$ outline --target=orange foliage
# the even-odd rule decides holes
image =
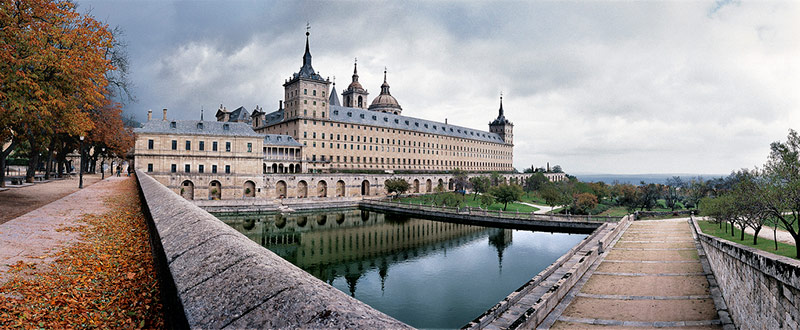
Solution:
[[[134,142],[134,138],[132,129],[125,127],[122,118],[122,111],[119,103],[107,101],[104,106],[97,111],[92,113],[91,118],[96,127],[89,132],[89,141],[96,145],[105,146],[109,154],[124,155],[133,147]]]
[[[107,84],[104,73],[114,69],[109,60],[105,58],[105,51],[112,43],[112,36],[107,26],[90,17],[77,14],[74,4],[63,0],[2,0],[0,4],[0,92],[0,138],[12,135],[19,139],[49,136],[60,133],[76,136],[84,133],[94,127],[89,114],[84,110],[103,105]]]
[[[108,198],[106,202],[114,206],[110,212],[102,215],[89,215],[84,218],[87,226],[67,228],[81,233],[80,242],[70,246],[58,253],[54,262],[41,265],[19,263],[11,267],[12,279],[0,286],[0,328],[128,328],[165,328],[156,271],[150,249],[147,227],[142,213],[134,180],[126,180],[121,183],[123,192]]]

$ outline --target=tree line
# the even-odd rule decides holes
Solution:
[[[800,259],[800,248],[798,244],[800,237],[797,220],[800,213],[800,145],[800,137],[796,131],[790,129],[786,142],[777,141],[770,144],[770,153],[764,166],[751,169],[743,169],[735,172],[725,179],[728,183],[725,189],[702,199],[700,203],[701,212],[721,225],[731,226],[731,235],[735,235],[735,227],[738,226],[740,231],[740,240],[744,240],[744,230],[749,227],[754,230],[753,241],[756,245],[758,241],[758,234],[765,225],[773,227],[774,237],[778,226],[786,231],[794,238],[796,249],[796,257]]]
[[[102,156],[124,156],[133,146],[133,134],[122,115],[122,102],[134,101],[129,89],[128,71],[129,67],[121,30],[117,28],[113,29],[86,13],[78,13],[75,3],[65,0],[11,0],[0,2],[0,99],[0,186],[4,186],[8,157],[13,153],[17,156],[27,156],[26,181],[32,182],[38,165],[42,162],[46,164],[45,175],[48,179],[51,172],[64,173],[67,155],[82,145],[90,151],[84,170],[93,171],[98,158]]]

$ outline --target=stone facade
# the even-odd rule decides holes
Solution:
[[[780,328],[797,329],[800,321],[800,261],[766,252],[704,234],[696,227],[699,238],[724,299],[731,319],[740,329],[776,329]]]

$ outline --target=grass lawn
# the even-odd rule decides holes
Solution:
[[[517,211],[527,213],[533,212],[540,209],[526,205],[515,203],[509,203],[506,212],[513,212]],[[403,203],[418,204],[422,203],[427,205],[431,205],[431,202],[427,202],[423,200],[422,196],[413,196],[409,197],[403,197],[398,200]],[[480,207],[480,199],[473,200],[473,194],[469,194],[465,195],[464,204],[463,206],[476,207],[474,208]],[[494,203],[487,209],[492,210],[502,210],[504,205],[501,203]]]
[[[612,207],[605,211],[597,215],[602,216],[611,216],[620,217],[624,216],[628,214],[628,212],[626,208],[621,206],[615,206],[617,207]]]
[[[525,192],[521,198],[521,201],[540,205],[547,205],[546,201],[541,197],[538,194],[530,192]]]
[[[796,250],[795,246],[779,242],[777,252],[774,248],[774,241],[760,237],[758,239],[758,245],[753,245],[753,236],[745,233],[745,240],[743,241],[739,240],[741,234],[738,228],[735,230],[736,236],[731,236],[730,232],[725,232],[725,227],[720,228],[718,224],[711,221],[698,221],[698,224],[702,231],[706,234],[755,248],[768,252],[796,259]],[[765,228],[761,231],[769,229]]]

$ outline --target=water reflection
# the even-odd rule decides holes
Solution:
[[[539,272],[582,239],[585,235],[554,234],[466,225],[410,218],[360,210],[349,210],[326,213],[295,213],[288,215],[239,215],[235,217],[219,217],[224,221],[251,239],[322,280],[382,311],[416,327],[460,327],[493,305]]]

